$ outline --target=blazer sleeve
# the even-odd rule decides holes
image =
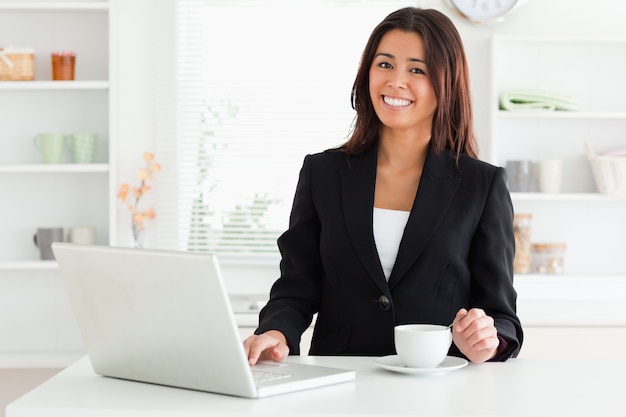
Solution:
[[[318,310],[320,291],[320,281],[319,276],[321,269],[319,245],[321,227],[312,196],[312,155],[307,155],[301,168],[290,217],[288,230],[279,237],[278,244],[281,255],[280,276],[272,286],[268,303],[261,311],[259,317],[259,325],[254,334],[259,334],[269,330],[280,330],[286,338],[291,354],[299,354],[299,346],[301,335],[311,324],[314,313]]]
[[[503,168],[498,167],[493,177],[483,212],[471,245],[469,260],[472,279],[472,305],[484,309],[486,313],[494,318],[495,324],[499,337],[504,340],[492,361],[502,361],[508,358],[517,356],[523,342],[523,333],[520,321],[516,313],[516,303],[517,295],[513,285],[513,262],[515,247],[513,229],[513,208],[508,189]]]

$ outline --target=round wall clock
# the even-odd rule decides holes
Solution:
[[[526,3],[526,0],[448,0],[450,6],[460,14],[465,19],[473,23],[492,23],[501,21],[506,16],[512,13],[523,4]]]

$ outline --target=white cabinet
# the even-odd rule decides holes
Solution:
[[[587,326],[565,327],[556,326],[536,327],[524,327],[524,344],[518,358],[552,358],[556,359],[569,358],[573,359],[596,358],[596,359],[621,357],[626,348],[626,327],[620,326]]]
[[[626,65],[626,40],[606,39],[539,38],[494,36],[492,40],[491,132],[490,161],[504,167],[507,160],[539,160],[556,158],[563,160],[563,184],[561,193],[551,194],[536,192],[512,194],[515,213],[532,213],[532,242],[563,242],[567,244],[565,259],[565,276],[589,277],[592,281],[596,276],[622,277],[626,280],[626,246],[623,239],[626,234],[626,197],[596,194],[594,180],[585,153],[585,142],[590,143],[596,152],[626,147],[626,85],[623,81],[623,69]],[[580,111],[504,111],[497,108],[500,93],[513,89],[543,90],[577,98],[581,103]]]
[[[112,155],[115,148],[110,110],[114,92],[110,69],[112,62],[111,12],[116,1],[91,0],[57,1],[51,0],[0,0],[0,47],[33,47],[35,54],[35,79],[31,81],[0,81],[0,193],[2,197],[0,208],[0,329],[3,341],[0,347],[0,366],[64,366],[85,352],[55,261],[39,261],[39,252],[32,239],[37,227],[63,227],[65,235],[72,226],[92,226],[96,228],[96,243],[107,244],[111,241],[116,205],[113,181],[114,167]],[[76,165],[66,145],[61,164],[43,164],[34,142],[35,135],[43,132],[70,134],[76,132],[95,132],[98,137],[94,163]],[[51,52],[70,50],[76,52],[75,81],[52,81]]]
[[[0,192],[3,197],[0,209],[0,270],[37,270],[56,267],[55,262],[39,262],[39,253],[33,242],[33,236],[37,227],[63,227],[66,234],[71,226],[95,226],[97,233],[97,243],[105,244],[109,243],[110,220],[114,205],[111,181],[110,151],[112,140],[109,127],[110,80],[109,75],[109,2],[100,0],[64,1],[0,1],[0,46],[31,47],[35,52],[35,81],[0,81],[0,147]],[[41,132],[70,134],[76,132],[95,132],[98,137],[94,163],[77,165],[72,160],[69,148],[65,147],[62,164],[42,164],[40,155],[32,139]],[[76,52],[75,81],[52,81],[51,51],[70,50]]]

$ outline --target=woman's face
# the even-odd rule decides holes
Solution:
[[[397,130],[424,129],[430,130],[437,102],[425,60],[425,51],[422,37],[416,33],[395,29],[386,33],[382,38],[379,44],[373,61],[369,71],[369,79],[370,95],[375,112],[385,127]]]

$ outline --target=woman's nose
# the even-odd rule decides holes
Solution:
[[[399,71],[393,71],[390,75],[388,82],[388,86],[394,88],[406,88],[407,84],[407,78],[405,74],[403,72]]]

